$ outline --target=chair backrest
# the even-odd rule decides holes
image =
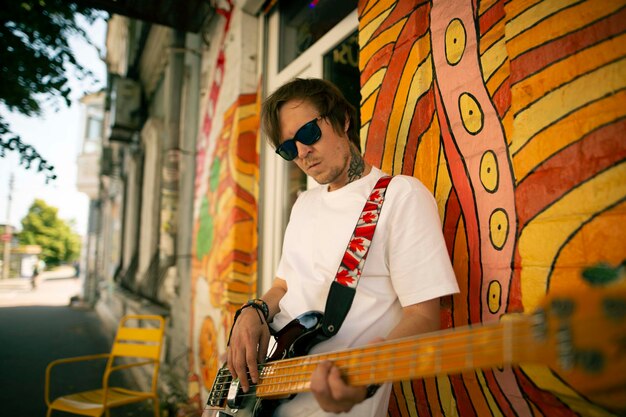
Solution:
[[[117,359],[125,362],[135,360],[148,360],[153,361],[154,365],[152,376],[152,388],[156,390],[156,385],[165,329],[165,321],[163,317],[158,315],[127,315],[122,318],[119,324],[111,352],[111,357],[107,364],[108,369],[115,365]]]

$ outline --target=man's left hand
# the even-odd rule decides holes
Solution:
[[[340,370],[329,361],[321,362],[311,376],[311,390],[318,403],[323,410],[327,412],[340,413],[349,411],[357,404],[365,400],[367,387],[354,387],[346,384],[341,375]]]

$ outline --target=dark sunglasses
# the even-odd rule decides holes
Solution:
[[[300,142],[306,145],[311,145],[317,142],[321,136],[321,131],[316,121],[322,116],[319,116],[303,125],[296,133],[293,138],[285,141],[278,146],[276,150],[276,153],[286,160],[290,161],[296,158],[298,154],[298,151],[296,141]]]

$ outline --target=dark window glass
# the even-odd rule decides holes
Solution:
[[[323,75],[324,79],[329,80],[339,88],[350,103],[355,107],[357,115],[357,121],[360,120],[360,102],[361,98],[360,91],[359,51],[358,38],[358,31],[355,31],[324,55],[323,64]]]
[[[279,71],[284,68],[318,40],[357,7],[357,0],[284,0],[279,3],[280,17],[280,36]]]

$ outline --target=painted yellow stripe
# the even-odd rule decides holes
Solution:
[[[589,1],[575,6],[554,15],[530,29],[522,35],[514,39],[510,39],[509,26],[507,25],[506,33],[510,40],[507,45],[509,52],[510,60],[533,48],[557,38],[580,29],[592,22],[611,14],[615,11],[624,6],[623,0],[605,0],[600,8],[597,2]],[[546,4],[556,3],[558,2],[543,2]]]
[[[520,255],[522,260],[520,276],[521,282],[521,290],[525,310],[532,311],[536,308],[546,293],[549,268],[553,262],[559,250],[574,231],[596,214],[626,197],[626,161],[601,173],[591,180],[584,183],[572,190],[530,222],[522,231],[519,240]]]
[[[410,127],[418,100],[432,85],[433,76],[432,71],[432,60],[429,54],[422,64],[416,70],[410,85],[402,116],[401,122],[397,136],[398,138],[395,149],[394,162],[394,174],[401,173],[405,149],[409,134]],[[429,36],[425,36],[424,38],[429,39]],[[418,47],[418,51],[421,49]]]
[[[369,123],[373,115],[378,94],[380,90],[377,90],[367,98],[365,102],[362,103],[361,108],[361,123]]]
[[[593,103],[571,114],[538,134],[522,149],[512,157],[512,161],[516,179],[519,184],[536,166],[551,156],[600,126],[601,126],[626,115],[626,89],[615,94]]]
[[[482,15],[491,8],[494,4],[498,2],[498,0],[484,0],[480,2],[479,7],[479,15],[483,16]]]
[[[372,21],[376,19],[380,14],[385,13],[389,13],[385,10],[395,8],[396,0],[375,0],[371,1],[367,8],[363,12],[363,13],[359,18],[360,23],[364,26],[368,24]]]
[[[423,36],[413,44],[406,61],[405,66],[400,76],[400,80],[396,89],[391,112],[388,123],[386,134],[382,165],[382,169],[388,172],[399,173],[397,168],[393,166],[395,154],[394,149],[399,148],[403,155],[408,133],[408,129],[403,119],[407,115],[403,114],[408,110],[409,124],[414,112],[415,106],[407,110],[406,105],[409,100],[413,98],[419,91],[412,91],[412,88],[419,88],[422,86],[413,85],[413,80],[420,62],[421,54],[424,50],[429,51],[429,36]]]
[[[449,379],[446,375],[442,377],[437,377],[437,385],[443,411],[446,417],[458,417],[458,411],[456,402]]]
[[[507,58],[507,52],[505,42],[503,38],[497,42],[483,54],[480,58],[483,74],[483,78],[485,81],[489,79],[494,72],[498,69]]]
[[[403,27],[407,20],[406,17],[384,31],[362,48],[359,57],[361,71],[364,67],[365,68],[372,56],[384,46],[396,42]]]
[[[490,97],[493,97],[495,93],[505,80],[509,77],[510,73],[510,66],[508,62],[504,62],[502,66],[495,72],[487,82],[486,86]]]
[[[366,24],[366,22],[362,20],[360,22],[361,27],[359,31],[359,47],[362,48],[368,43],[375,32],[385,20],[388,16],[393,10],[393,8],[389,8],[389,9],[382,12],[382,13]]]
[[[518,16],[527,9],[533,5],[545,0],[513,0],[506,4],[505,5],[505,12],[507,19],[511,20]]]
[[[588,72],[598,68],[608,63],[626,55],[626,33],[613,39],[608,39],[601,43],[590,48],[584,50],[552,65],[537,73],[515,84],[512,89],[515,96],[516,107],[523,108],[543,96],[550,91],[570,81],[580,74]]]
[[[381,87],[383,81],[386,73],[386,68],[381,68],[371,75],[365,82],[361,88],[361,94],[362,100],[365,100]]]
[[[443,222],[445,205],[448,199],[452,189],[452,183],[447,166],[443,147],[440,147],[440,154],[436,184],[434,195],[438,205],[440,218]]]
[[[583,398],[575,391],[567,386],[546,367],[537,365],[526,365],[520,367],[531,379],[539,388],[553,393],[569,408],[577,414],[582,416],[597,417],[614,417],[615,415],[606,411],[602,408]]]
[[[435,114],[428,128],[421,137],[417,150],[412,175],[417,178],[434,194],[434,188],[438,170],[437,161],[440,149],[440,132],[438,119]]]
[[[402,386],[403,396],[405,400],[409,415],[409,416],[413,417],[417,417],[418,413],[416,407],[416,400],[412,389],[412,385],[410,380],[405,380],[407,381],[402,381]]]
[[[508,21],[506,29],[507,38],[511,39],[548,16],[556,14],[558,16],[560,10],[562,10],[573,4],[580,2],[580,0],[561,0],[557,1],[541,1],[514,18]],[[596,3],[595,7],[598,7]]]
[[[616,91],[626,87],[626,57],[581,77],[562,87],[551,92],[528,108],[515,115],[515,128],[510,150],[515,153],[537,134],[555,121],[578,109],[588,103]],[[515,105],[515,96],[512,101]]]
[[[499,21],[486,33],[480,38],[479,50],[479,54],[481,55],[499,40],[505,37],[505,20],[504,18]]]
[[[487,383],[484,377],[483,371],[477,369],[476,374],[478,379],[481,386],[482,391],[484,394],[487,402],[489,406],[490,411],[493,417],[504,417],[500,409],[491,392],[490,388]]]
[[[361,125],[360,134],[360,140],[361,148],[364,152],[365,151],[367,144],[367,136],[370,125],[369,121],[368,123],[366,123]]]

